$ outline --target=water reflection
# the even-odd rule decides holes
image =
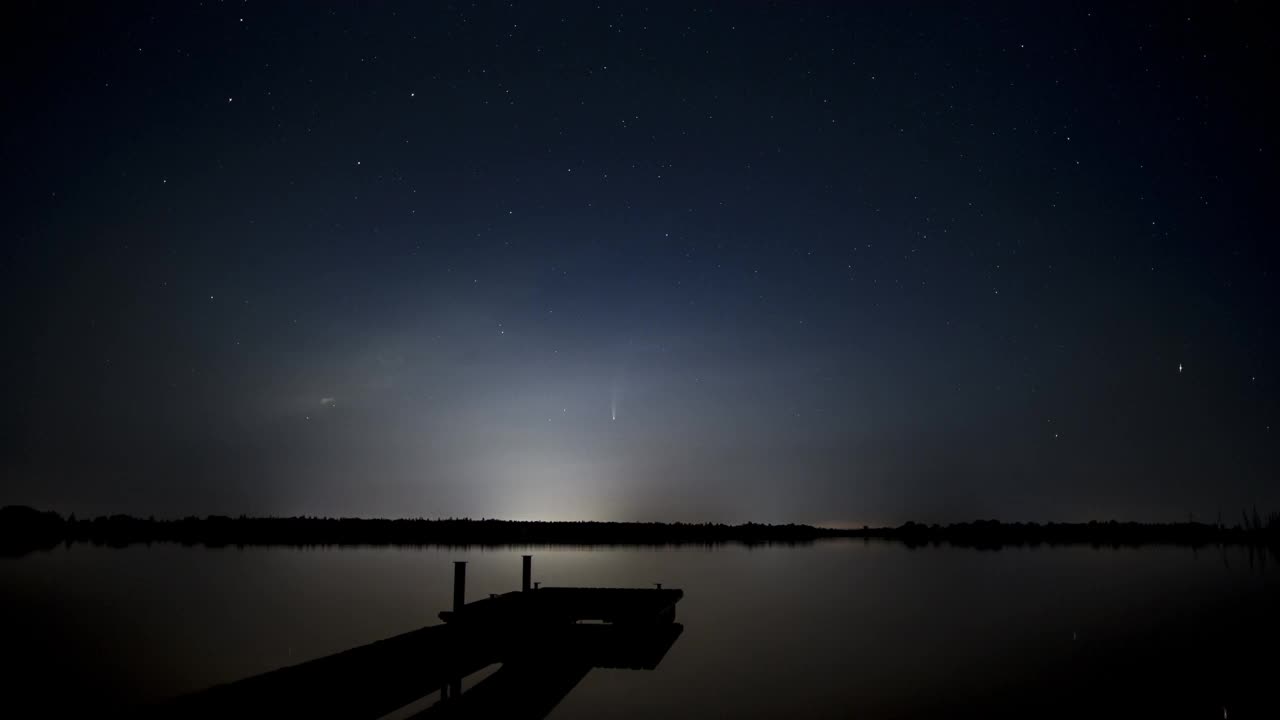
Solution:
[[[446,690],[441,701],[413,718],[546,718],[592,670],[598,668],[655,670],[684,630],[682,625],[674,623],[641,629],[599,625],[574,625],[574,636],[548,637],[545,642],[533,644],[465,692]]]
[[[654,673],[596,669],[582,677],[551,714],[551,718],[748,716],[753,717],[940,717],[961,714],[1059,716],[1112,715],[1221,717],[1225,705],[1233,718],[1275,710],[1271,695],[1277,643],[1276,576],[1243,547],[1195,554],[1189,549],[1006,548],[998,553],[853,541],[794,548],[538,549],[537,581],[562,586],[642,586],[658,582],[687,591],[679,613],[686,627]],[[314,550],[271,548],[208,550],[159,545],[118,550],[77,546],[0,562],[0,592],[11,703],[56,698],[60,708],[82,706],[105,711],[122,703],[152,701],[319,657],[435,622],[434,612],[450,605],[449,561],[468,559],[472,598],[509,590],[521,550],[352,549]]]

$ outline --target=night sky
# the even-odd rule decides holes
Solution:
[[[1263,4],[819,3],[630,4],[204,3],[21,4],[4,22],[3,174],[0,501],[86,514],[297,514],[873,524],[991,517],[1038,520],[1238,518],[1241,506],[1280,507],[1277,313],[1275,39]]]

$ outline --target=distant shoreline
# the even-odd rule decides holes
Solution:
[[[195,516],[168,520],[115,515],[82,520],[24,506],[0,507],[0,554],[13,555],[74,543],[119,547],[157,542],[209,547],[246,546],[438,546],[599,545],[637,546],[806,544],[832,538],[860,538],[901,542],[908,546],[945,545],[982,549],[1025,546],[1090,545],[1100,547],[1132,547],[1146,545],[1204,546],[1222,544],[1280,546],[1280,512],[1263,517],[1245,512],[1238,524],[1105,522],[1071,523],[1010,523],[988,520],[942,525],[927,525],[911,522],[895,527],[838,529],[801,525],[617,522],[562,522],[454,519],[368,519],[360,518]]]

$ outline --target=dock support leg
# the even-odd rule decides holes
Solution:
[[[466,567],[466,561],[454,561],[453,609],[454,613],[460,611],[465,603]]]
[[[523,555],[522,560],[523,566],[521,592],[528,592],[531,588],[531,569],[532,555]]]

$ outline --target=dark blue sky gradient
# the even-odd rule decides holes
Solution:
[[[1274,113],[1269,98],[1276,50],[1262,6],[836,3],[397,5],[163,3],[58,11],[33,2],[6,31],[3,158],[8,190],[0,261],[5,337],[0,499],[78,512],[296,514],[878,523],[918,519],[1176,519],[1278,505]]]

